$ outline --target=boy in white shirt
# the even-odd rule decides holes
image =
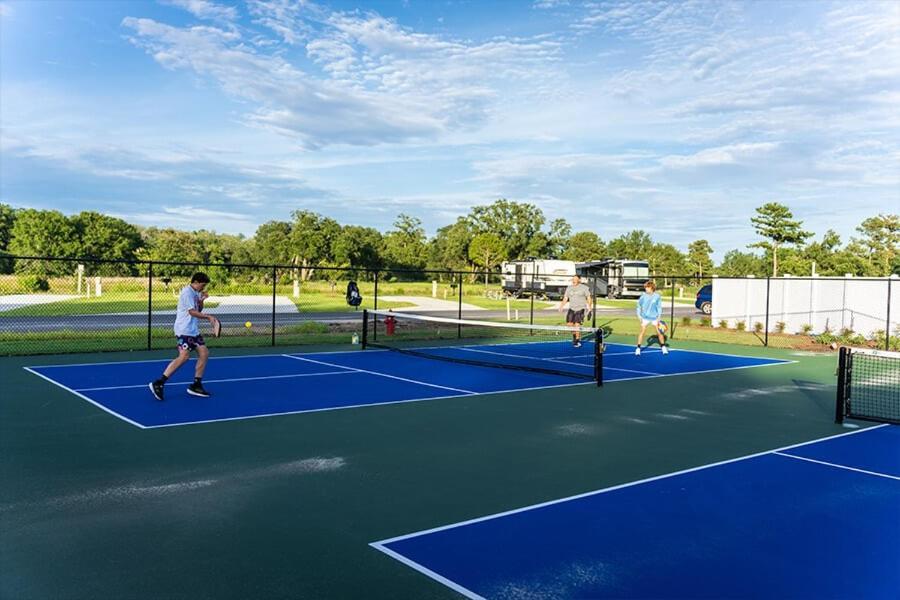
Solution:
[[[174,329],[180,354],[166,368],[161,377],[148,385],[156,400],[164,401],[164,386],[167,380],[185,363],[190,359],[191,351],[196,350],[198,355],[194,383],[187,388],[188,394],[200,397],[209,397],[210,393],[202,387],[202,379],[209,356],[209,352],[203,337],[199,332],[198,319],[208,320],[215,330],[219,327],[216,317],[202,313],[204,301],[209,295],[204,291],[210,279],[205,273],[197,272],[192,276],[190,284],[182,289],[179,298]]]

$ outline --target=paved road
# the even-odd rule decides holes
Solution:
[[[40,332],[70,330],[90,331],[95,330],[101,331],[131,327],[147,327],[147,315],[133,314],[121,315],[91,315],[7,317],[0,316],[0,332]],[[318,322],[341,322],[354,321],[361,322],[363,311],[353,312],[335,312],[309,313],[276,313],[276,325],[281,326],[313,321]],[[216,315],[225,326],[241,326],[248,320],[261,327],[268,327],[271,323],[271,314],[261,314],[233,313]],[[479,310],[477,311],[463,311],[463,318],[486,320],[506,319],[506,311]],[[631,307],[622,309],[605,309],[598,312],[597,319],[598,324],[612,318],[633,317],[635,312]],[[154,314],[152,323],[154,327],[171,327],[174,322],[174,314]],[[676,319],[685,316],[702,316],[694,307],[675,306]],[[455,318],[457,311],[439,312],[429,311],[425,315]],[[527,322],[528,315],[527,311],[520,311],[520,322]],[[550,311],[536,311],[536,315],[547,316],[556,314]]]

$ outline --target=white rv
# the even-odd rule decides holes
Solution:
[[[553,299],[561,299],[567,286],[570,285],[572,276],[576,274],[575,261],[557,260],[537,260],[505,261],[501,266],[503,281],[503,289],[506,294],[516,297],[533,295]]]

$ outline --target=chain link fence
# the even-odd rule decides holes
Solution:
[[[280,266],[108,261],[85,259],[5,257],[0,282],[0,354],[6,355],[164,349],[174,347],[174,319],[179,294],[195,271],[205,271],[211,278],[204,310],[220,319],[224,332],[214,345],[242,347],[311,344],[348,345],[360,334],[362,309],[373,308],[466,319],[559,325],[565,318],[560,301],[572,274],[530,274],[518,281],[513,275],[491,272],[374,270],[325,267],[303,269],[289,265]],[[682,276],[656,277],[672,339],[822,350],[839,344],[900,350],[900,281],[896,278],[741,278]],[[599,276],[584,276],[583,281],[595,294],[595,309],[586,322],[624,340],[632,340],[639,330],[635,307],[635,291],[615,289]],[[348,306],[346,294],[349,282],[356,281],[363,299],[359,307]],[[200,331],[210,334],[204,322]]]

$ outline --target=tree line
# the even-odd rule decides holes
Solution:
[[[784,205],[772,202],[759,206],[750,224],[760,239],[748,248],[728,250],[718,265],[712,259],[713,249],[707,240],[697,239],[682,250],[671,244],[655,242],[647,231],[634,230],[605,241],[592,231],[575,231],[565,219],[548,220],[535,205],[502,199],[473,209],[428,237],[419,218],[400,213],[390,230],[382,232],[374,228],[344,224],[310,210],[293,211],[290,220],[265,222],[250,238],[201,230],[188,232],[171,228],[139,227],[118,218],[91,211],[68,216],[54,210],[16,209],[0,203],[0,272],[36,273],[47,276],[71,274],[72,264],[43,261],[12,261],[9,256],[77,257],[101,260],[178,262],[193,265],[225,264],[292,265],[303,281],[323,275],[320,267],[348,267],[363,271],[456,271],[471,272],[496,271],[502,262],[536,257],[583,261],[607,257],[647,260],[656,275],[689,275],[700,280],[714,274],[725,276],[809,275],[814,268],[821,275],[885,276],[900,273],[900,215],[881,214],[864,219],[846,244],[832,229],[816,240]],[[140,275],[140,267],[124,263],[86,264],[91,275]],[[160,265],[154,270],[160,275],[181,275],[184,268]]]

